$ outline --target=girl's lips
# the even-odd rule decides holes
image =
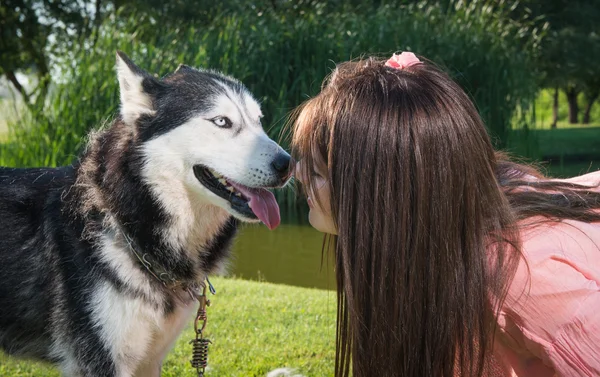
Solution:
[[[309,197],[311,196],[307,197],[307,202],[309,207],[312,208],[313,208],[313,204],[311,198]]]

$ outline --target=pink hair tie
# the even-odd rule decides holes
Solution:
[[[391,58],[387,60],[385,64],[386,66],[398,69],[402,69],[418,64],[422,63],[416,56],[413,52],[403,52],[399,55],[394,53]]]

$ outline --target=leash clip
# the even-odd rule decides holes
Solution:
[[[208,278],[207,276],[206,279],[207,284],[208,282],[209,289],[211,294],[214,295],[216,294],[216,291],[214,287]]]
[[[196,296],[199,303],[198,311],[195,318],[194,325],[195,338],[190,341],[192,345],[192,359],[190,362],[192,367],[196,369],[197,375],[199,377],[204,377],[206,368],[208,363],[208,347],[212,342],[207,338],[203,337],[203,332],[207,324],[207,316],[206,309],[210,304],[210,300],[207,299],[207,285],[210,291],[213,295],[217,292],[216,291],[210,282],[207,277],[206,284],[202,284],[203,286],[202,293]]]

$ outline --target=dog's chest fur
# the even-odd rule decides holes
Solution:
[[[197,308],[197,303],[189,299],[185,301],[178,301],[168,314],[156,309],[156,306],[143,299],[126,297],[109,283],[97,284],[94,294],[95,300],[92,308],[92,312],[102,340],[110,349],[111,356],[117,363],[119,369],[116,375],[146,377],[158,376],[162,361],[181,332],[190,322],[193,314]]]
[[[200,282],[207,275],[221,270],[228,256],[230,244],[236,232],[238,222],[224,210],[184,198],[183,190],[177,206],[158,205],[148,186],[127,173],[127,169],[102,172],[106,159],[88,155],[79,166],[56,169],[0,169],[0,213],[7,229],[0,229],[0,254],[2,258],[0,288],[0,300],[7,308],[0,308],[0,347],[11,354],[43,359],[57,363],[66,376],[130,376],[159,377],[161,363],[179,334],[190,321],[198,304],[185,293],[175,294],[145,269],[135,252],[170,274],[184,286]],[[134,252],[123,233],[128,232],[139,248]],[[90,160],[97,169],[85,170]]]
[[[103,262],[110,266],[119,284],[109,281],[98,283],[93,290],[92,320],[98,328],[102,343],[110,348],[111,358],[117,361],[117,375],[145,377],[158,376],[162,361],[185,326],[190,324],[198,304],[185,289],[177,288],[174,292],[168,289],[157,289],[157,279],[146,272],[136,258],[132,258],[135,252],[139,254],[144,252],[133,250],[119,231],[103,236],[98,250]],[[198,272],[197,276],[203,276],[222,270],[226,261],[228,245],[234,233],[236,221],[229,219],[229,215],[220,209],[191,205],[188,210],[183,211],[180,218],[173,221],[163,232],[167,245],[175,245],[174,251],[181,250],[179,255],[173,255],[174,259],[181,258],[195,260],[194,269]],[[177,234],[178,238],[171,238],[170,234]]]

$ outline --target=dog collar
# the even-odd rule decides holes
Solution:
[[[200,289],[205,287],[201,287],[196,283],[184,283],[174,278],[170,272],[164,269],[157,263],[151,263],[151,258],[147,253],[141,254],[137,251],[136,244],[120,226],[119,231],[123,236],[127,243],[129,248],[139,261],[152,276],[165,287],[175,291],[182,289],[188,293],[192,299],[198,300]],[[208,278],[207,275],[205,279],[210,291],[212,295],[216,294],[216,290]]]

